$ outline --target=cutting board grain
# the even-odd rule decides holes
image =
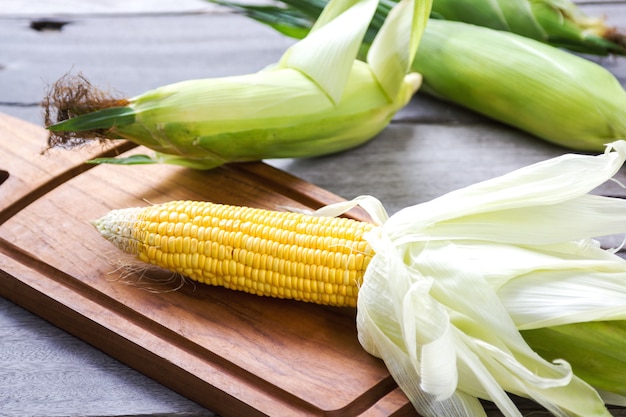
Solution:
[[[313,209],[341,198],[262,163],[236,164],[204,172],[162,165],[132,167],[84,165],[84,160],[103,154],[140,151],[124,143],[113,148],[96,146],[75,151],[56,151],[42,155],[46,134],[43,129],[12,117],[0,115],[0,166],[11,175],[0,187],[0,295],[23,307],[222,416],[260,415],[283,416],[405,416],[416,415],[380,360],[368,355],[357,342],[354,309],[332,308],[285,300],[258,297],[223,289],[184,282],[161,271],[141,267],[118,252],[93,229],[89,222],[115,208],[152,204],[177,199],[195,199],[283,210],[289,207]],[[366,220],[364,213],[353,212],[351,216]]]

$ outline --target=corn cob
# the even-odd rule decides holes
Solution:
[[[371,249],[362,237],[372,228],[371,224],[346,218],[314,216],[291,212],[280,212],[200,202],[177,201],[151,207],[114,210],[95,222],[95,226],[102,235],[120,249],[135,256],[143,262],[161,267],[203,283],[263,295],[337,306],[356,306],[357,291],[372,255]]]
[[[454,21],[430,19],[422,38],[412,69],[423,76],[422,91],[438,98],[450,101],[532,134],[544,140],[572,149],[588,151],[602,151],[606,143],[626,137],[626,92],[614,75],[600,65],[532,39],[518,35]],[[289,6],[285,8],[257,8],[230,2],[219,2],[241,9],[251,17],[269,25],[286,34],[295,35],[306,33],[288,29],[294,27],[303,28],[312,12],[292,0],[281,0]],[[384,18],[385,11],[379,8],[365,41],[375,35],[378,25]],[[326,0],[308,0],[306,5],[322,7]]]

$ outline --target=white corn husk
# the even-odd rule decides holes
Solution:
[[[377,207],[373,216],[382,225],[366,236],[376,254],[369,264],[358,299],[357,324],[361,343],[368,352],[382,358],[398,383],[421,415],[426,417],[469,416],[485,415],[477,398],[494,401],[505,416],[522,416],[505,392],[533,399],[557,416],[610,416],[598,392],[574,374],[566,361],[548,362],[531,349],[521,335],[520,330],[592,321],[626,320],[626,261],[610,251],[600,249],[593,237],[626,232],[626,200],[587,194],[614,175],[626,160],[626,141],[609,144],[604,154],[598,156],[568,155],[538,163],[503,176],[450,193],[432,201],[407,208],[386,219],[384,211],[372,197],[361,197],[353,201],[324,208],[320,213],[325,215],[338,214],[353,206]],[[618,395],[612,400],[619,403],[625,399]]]

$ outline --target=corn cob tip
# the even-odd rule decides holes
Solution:
[[[106,129],[100,128],[84,131],[65,131],[59,128],[64,123],[76,117],[104,109],[124,107],[129,103],[126,99],[116,97],[112,94],[101,90],[95,87],[81,74],[76,75],[68,73],[51,85],[42,101],[43,114],[45,127],[49,129],[48,149],[57,147],[70,148],[76,147],[94,139],[101,141],[111,138]]]
[[[140,213],[144,209],[139,207],[120,209],[110,211],[102,217],[96,220],[90,222],[103,237],[118,248],[127,253],[136,254],[137,246],[132,237],[132,229],[138,218]]]

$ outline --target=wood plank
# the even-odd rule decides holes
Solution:
[[[139,285],[129,285],[129,281],[170,278],[158,271],[123,272],[125,278],[120,280],[120,262],[129,262],[94,231],[88,222],[111,209],[179,199],[202,199],[225,203],[280,209],[286,207],[315,208],[340,198],[260,163],[229,166],[206,172],[163,166],[128,167],[98,166],[66,180],[7,219],[0,227],[0,271],[0,295],[17,303],[195,401],[223,415],[352,415],[364,412],[393,390],[395,385],[381,361],[367,354],[358,344],[353,309],[338,309],[284,300],[264,298],[213,287],[188,284],[175,291],[162,291],[173,287],[166,285],[154,293]]]

